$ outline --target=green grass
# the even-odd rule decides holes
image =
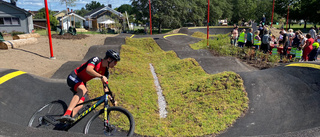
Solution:
[[[294,30],[295,33],[295,31],[300,30],[305,33],[308,33],[311,28],[311,27],[315,26],[312,24],[308,24],[306,25],[306,29],[304,29],[304,24],[301,25],[301,26],[298,24],[294,24],[292,25],[291,23],[290,27],[291,28],[289,28],[289,24],[288,23],[287,27],[285,23],[284,26],[283,26],[286,31],[286,27],[288,29],[292,29]],[[279,25],[273,24],[273,27],[280,29],[282,25]],[[319,27],[319,24],[316,26]]]
[[[152,38],[145,38],[135,39],[126,38],[126,45],[122,45],[121,52],[121,60],[115,68],[110,71],[110,87],[115,94],[120,106],[127,109],[133,114],[136,124],[135,133],[147,136],[197,136],[217,134],[224,130],[234,122],[248,107],[248,100],[246,92],[244,90],[243,82],[240,76],[233,72],[224,72],[213,75],[207,74],[201,67],[195,59],[189,58],[181,60],[177,56],[173,51],[166,52],[161,49]],[[158,98],[150,69],[149,63],[153,63],[167,103],[168,118],[159,118]],[[90,98],[101,94],[102,89],[100,80],[93,80],[88,83],[89,93]]]

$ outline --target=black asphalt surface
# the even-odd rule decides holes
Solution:
[[[106,49],[116,49],[118,52],[126,37],[140,38],[141,37],[152,37],[164,51],[172,50],[176,52],[179,58],[195,58],[207,73],[213,74],[225,71],[233,71],[239,74],[244,81],[244,85],[249,98],[249,109],[245,112],[244,116],[240,117],[232,126],[218,136],[224,137],[245,136],[271,136],[280,137],[303,136],[320,136],[320,74],[320,69],[301,67],[290,67],[282,66],[264,70],[258,70],[247,65],[235,58],[229,57],[216,57],[206,50],[193,50],[187,45],[199,41],[200,39],[182,35],[175,35],[163,37],[167,35],[138,35],[122,34],[113,38],[106,38],[105,45],[100,45],[92,46],[82,61],[76,62],[67,62],[49,79],[39,77],[28,74],[24,74],[11,79],[0,85],[0,135],[9,136],[83,136],[82,132],[86,119],[82,120],[77,127],[73,127],[69,132],[50,131],[26,127],[29,119],[38,108],[51,101],[61,99],[68,104],[73,94],[70,92],[65,80],[68,74],[74,69],[93,56],[98,56],[103,57]],[[179,32],[190,35],[195,31],[206,32],[206,28],[192,29],[182,28]],[[5,75],[16,70],[0,69],[0,78]],[[212,33],[227,33],[231,31],[219,29]],[[308,62],[316,65],[320,65],[318,62]]]

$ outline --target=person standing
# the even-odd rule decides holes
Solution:
[[[308,57],[309,57],[308,61],[317,61],[318,52],[319,44],[318,42],[314,42],[312,45],[313,47],[312,51],[309,53]]]
[[[304,61],[308,61],[309,59],[308,54],[309,56],[309,54],[312,50],[313,49],[312,45],[314,41],[314,40],[311,36],[311,34],[307,34],[306,36],[307,38],[306,43],[304,47],[302,47],[303,51],[303,57]]]
[[[254,39],[253,48],[256,50],[258,50],[260,45],[261,45],[261,38],[259,36],[260,31],[258,30],[257,29],[254,33]]]
[[[292,43],[292,47],[296,47],[295,48],[299,46],[300,45],[300,41],[299,36],[300,35],[298,30],[297,32],[296,30],[294,37],[292,41],[294,41]]]
[[[315,27],[311,27],[311,30],[310,28],[309,33],[313,39],[316,39],[316,32],[314,28]]]
[[[232,32],[233,40],[233,45],[236,46],[238,37],[238,26],[235,26],[235,27]]]
[[[241,48],[244,46],[245,42],[245,37],[246,33],[245,35],[246,30],[244,29],[243,29],[240,34],[239,36],[238,43],[238,47],[242,47]]]
[[[282,60],[282,56],[286,56],[285,57],[287,56],[287,52],[289,45],[289,41],[288,34],[283,31],[280,31],[281,35],[282,35],[283,49],[283,53],[281,57]]]
[[[261,20],[261,24],[264,25],[265,25],[266,19],[265,15],[264,14]]]
[[[261,51],[262,49],[263,53],[268,53],[270,49],[270,43],[271,39],[269,33],[268,34],[268,30],[265,29],[264,32],[264,34],[262,38]]]
[[[294,36],[293,29],[289,29],[287,34],[289,39],[289,46],[292,47],[292,44]]]
[[[249,48],[253,46],[253,34],[252,33],[253,29],[251,28],[250,28],[248,33],[247,34],[246,41],[246,45],[245,43],[246,47],[248,47]]]

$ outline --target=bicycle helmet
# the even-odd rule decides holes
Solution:
[[[116,51],[112,50],[107,50],[106,54],[105,59],[109,57],[117,61],[120,61],[120,56]]]

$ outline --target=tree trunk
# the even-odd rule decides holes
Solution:
[[[4,41],[0,43],[0,49],[9,49],[18,48],[22,46],[34,44],[38,42],[37,38],[33,37],[25,39],[20,39],[14,40]]]
[[[304,21],[304,29],[306,29],[306,28],[307,23],[305,19]]]
[[[289,30],[291,27],[291,20],[289,18]]]
[[[161,34],[162,29],[161,26],[161,22],[159,22],[158,29],[158,34]]]

